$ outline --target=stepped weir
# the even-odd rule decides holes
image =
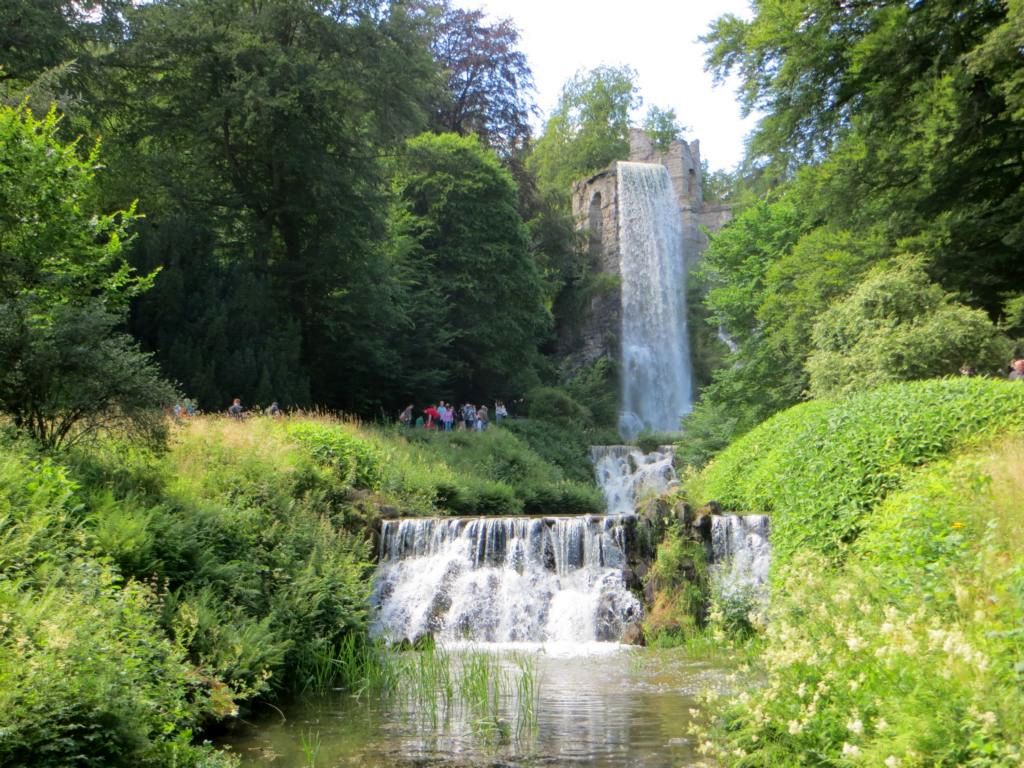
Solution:
[[[567,517],[423,518],[386,521],[382,529],[378,573],[373,599],[378,610],[373,632],[391,641],[414,641],[428,634],[442,640],[498,643],[525,642],[581,643],[619,640],[626,626],[641,619],[641,603],[626,586],[624,576],[628,552],[635,544],[637,518],[633,515],[586,515]]]

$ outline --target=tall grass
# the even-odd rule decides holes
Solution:
[[[375,695],[403,697],[411,703],[416,714],[432,729],[457,721],[467,723],[471,731],[485,746],[530,738],[536,732],[539,689],[535,656],[516,653],[507,656],[479,650],[447,650],[439,646],[428,645],[421,650],[409,651],[389,650],[382,656],[389,670],[388,686],[374,689]]]

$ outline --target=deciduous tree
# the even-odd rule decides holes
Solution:
[[[137,216],[133,208],[104,215],[95,206],[96,147],[80,156],[77,143],[64,144],[57,138],[58,120],[55,111],[37,121],[27,109],[0,108],[0,254],[0,409],[10,415],[15,425],[49,447],[63,446],[103,428],[121,428],[154,440],[162,436],[163,418],[160,409],[175,398],[174,389],[160,378],[155,365],[120,328],[130,298],[149,287],[152,276],[137,276],[127,263],[125,251],[129,228]]]

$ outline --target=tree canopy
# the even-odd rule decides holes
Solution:
[[[49,447],[68,444],[99,429],[117,426],[153,439],[161,435],[163,423],[161,408],[175,399],[174,389],[160,378],[156,367],[119,328],[127,311],[128,301],[152,285],[152,275],[136,275],[125,258],[130,227],[137,217],[133,207],[105,215],[96,208],[97,146],[80,157],[77,143],[62,143],[57,135],[59,121],[54,111],[38,121],[27,108],[0,108],[0,378],[0,409],[11,416],[15,425]]]
[[[736,199],[748,203],[728,228],[713,238],[707,257],[710,317],[737,341],[739,349],[715,375],[687,425],[692,437],[710,435],[717,446],[776,411],[812,394],[839,391],[824,382],[826,372],[857,360],[865,381],[955,374],[960,365],[984,358],[989,368],[999,363],[979,351],[994,322],[1017,334],[1012,316],[1024,279],[1020,222],[1024,213],[1024,169],[1019,152],[1024,129],[1020,107],[1021,2],[880,3],[768,0],[756,4],[750,20],[723,15],[708,32],[708,66],[717,76],[738,75],[744,108],[764,113],[751,138]],[[878,338],[865,330],[874,323],[891,323],[846,303],[880,290],[910,290],[908,280],[938,302],[918,324]],[[830,348],[824,328],[851,323],[873,339]],[[897,362],[891,345],[911,345],[931,361],[926,365]],[[910,252],[918,255],[921,272],[912,279],[893,261]],[[956,347],[953,338],[974,343]]]
[[[548,330],[549,319],[543,304],[542,279],[528,247],[528,233],[517,208],[517,189],[511,175],[500,166],[497,157],[472,137],[426,134],[408,141],[395,181],[411,215],[410,230],[418,245],[419,300],[437,303],[426,322],[436,329],[415,352],[422,365],[443,369],[449,389],[454,386],[475,397],[493,395],[506,397],[523,393],[537,382],[532,377],[538,348]]]
[[[577,73],[563,88],[558,103],[534,149],[531,160],[542,189],[557,189],[567,196],[574,182],[603,168],[613,161],[627,158],[629,151],[629,133],[631,112],[643,103],[636,85],[636,72],[628,66],[601,66],[589,71]]]
[[[531,134],[530,118],[537,110],[532,100],[533,75],[523,52],[518,49],[519,33],[511,19],[501,19],[490,25],[485,23],[483,11],[454,8],[446,0],[436,10],[437,20],[434,24],[431,48],[447,80],[434,120],[436,129],[467,135],[473,134],[506,159],[526,150]]]

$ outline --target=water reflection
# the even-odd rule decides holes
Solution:
[[[609,644],[594,644],[588,649],[576,646],[573,656],[568,648],[516,645],[515,654],[532,653],[537,692],[533,722],[523,724],[514,684],[506,686],[495,714],[470,707],[433,708],[408,695],[369,699],[342,695],[307,699],[262,721],[241,725],[221,743],[241,756],[245,766],[359,766],[363,768],[404,768],[436,766],[475,768],[536,768],[542,766],[569,766],[666,768],[699,763],[686,733],[697,695],[707,687],[723,688],[726,670],[721,664],[690,660],[682,652],[626,648]],[[506,645],[497,659],[511,681],[519,669]],[[454,649],[453,659],[467,651]]]

